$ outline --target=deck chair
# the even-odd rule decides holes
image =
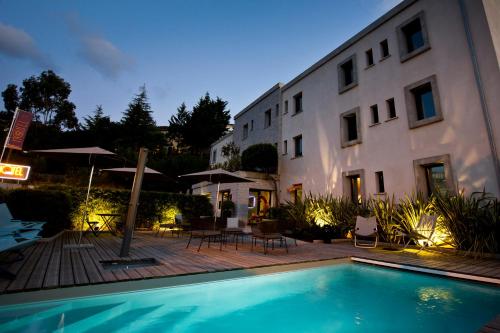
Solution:
[[[9,264],[18,261],[23,260],[24,256],[21,250],[27,247],[32,245],[41,237],[35,236],[31,238],[27,238],[28,235],[24,234],[14,234],[12,235],[0,236],[0,253],[12,252],[17,254],[16,258],[12,260],[8,261],[4,261],[3,264]],[[0,268],[0,277],[6,278],[10,280],[15,279],[16,275],[1,267]]]
[[[377,224],[376,217],[365,218],[361,216],[357,216],[356,220],[356,224],[354,234],[354,243],[355,247],[362,248],[376,248],[378,241]],[[358,236],[365,237],[375,237],[373,244],[365,243],[360,243],[358,240]]]
[[[434,234],[437,220],[437,216],[433,215],[422,214],[418,223],[416,227],[409,233],[401,233],[402,237],[403,236],[409,239],[405,244],[404,248],[408,247],[412,240],[418,245],[420,246],[420,251],[431,243],[432,243],[432,238]]]
[[[274,250],[274,241],[279,241],[281,247],[284,244],[287,254],[288,252],[288,248],[287,239],[278,231],[278,227],[276,222],[263,222],[251,225],[252,233],[252,238],[251,251],[253,251],[253,247],[257,245],[256,244],[258,239],[262,240],[263,245],[264,249],[264,254],[266,254],[269,247],[269,241],[271,241],[272,250]]]
[[[35,231],[39,232],[43,229],[44,222],[34,221],[23,221],[14,219],[6,203],[2,203],[0,206],[0,236],[5,236],[10,235],[16,232],[24,232]]]
[[[203,243],[203,241],[208,240],[208,247],[210,247],[211,242],[219,241],[219,250],[222,251],[222,247],[223,239],[221,229],[216,227],[216,225],[211,217],[208,218],[204,218],[196,219],[191,220],[191,225],[190,236],[187,244],[186,249],[189,248],[190,243],[193,238],[200,238],[200,243],[197,251],[199,252]]]

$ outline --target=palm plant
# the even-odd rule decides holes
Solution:
[[[391,245],[395,243],[398,231],[403,231],[401,225],[398,213],[398,206],[395,199],[394,194],[391,198],[387,197],[383,198],[384,199],[379,198],[370,200],[370,209],[373,213],[376,218],[381,231],[381,235],[384,240],[388,241]]]

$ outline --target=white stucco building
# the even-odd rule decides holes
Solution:
[[[233,140],[243,150],[255,142],[278,143],[279,156],[278,193],[279,201],[292,200],[303,193],[346,195],[356,201],[368,196],[394,194],[397,198],[417,190],[427,194],[439,187],[454,191],[463,189],[469,193],[483,189],[500,197],[500,170],[498,152],[500,146],[500,0],[405,0],[286,84],[277,84],[235,116]],[[239,217],[246,219],[241,208]]]

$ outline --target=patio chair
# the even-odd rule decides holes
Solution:
[[[222,234],[221,230],[217,230],[216,225],[211,217],[206,218],[192,219],[191,224],[190,236],[187,244],[186,249],[189,248],[190,243],[193,238],[200,238],[200,243],[197,251],[199,252],[201,248],[202,244],[204,240],[208,240],[208,247],[210,247],[210,243],[213,242],[219,241],[220,245],[219,250],[222,251],[222,245],[223,241]]]
[[[84,231],[84,235],[86,235],[90,230],[94,235],[94,236],[98,237],[101,231],[99,227],[99,222],[97,221],[90,221],[88,212],[86,213],[84,218],[86,223],[88,227],[88,229]]]
[[[437,216],[433,215],[422,214],[418,223],[412,231],[408,233],[401,232],[400,235],[401,236],[408,238],[408,241],[405,243],[404,248],[408,247],[412,240],[418,245],[420,246],[420,251],[431,243],[432,243],[432,238],[434,234],[437,220]]]
[[[23,221],[14,219],[6,203],[2,203],[0,206],[0,236],[10,235],[15,232],[22,232],[35,231],[40,232],[42,229],[45,222],[33,221]]]
[[[24,259],[24,255],[21,250],[35,243],[40,237],[34,234],[28,235],[25,233],[19,233],[10,235],[0,236],[0,253],[4,254],[8,252],[16,253],[17,256],[15,258],[8,261],[3,261],[2,264],[9,264],[14,262],[19,261]],[[11,280],[15,279],[16,275],[1,267],[0,268],[0,277],[6,278]],[[31,236],[33,237],[26,237]]]
[[[258,239],[262,240],[263,245],[264,249],[264,254],[267,254],[267,250],[269,246],[269,241],[271,241],[272,250],[274,250],[274,241],[280,241],[280,246],[285,245],[286,253],[288,253],[288,247],[286,238],[282,234],[277,231],[277,223],[274,221],[270,221],[264,222],[264,221],[259,223],[251,225],[252,231],[252,238],[251,251],[256,244]]]
[[[170,230],[173,237],[174,233],[175,232],[176,232],[178,237],[180,237],[180,234],[183,230],[183,218],[182,214],[176,214],[174,217],[174,221],[169,223],[161,223],[161,221],[159,227],[155,236],[158,236],[162,228],[163,228],[163,232],[161,236],[163,238],[164,235],[167,230]],[[161,218],[160,217],[157,219],[161,220]]]
[[[361,216],[357,216],[356,220],[356,224],[354,234],[354,243],[355,247],[362,248],[376,248],[378,241],[377,224],[376,217],[365,218]],[[358,241],[358,236],[365,237],[373,237],[375,238],[373,243],[362,243]]]

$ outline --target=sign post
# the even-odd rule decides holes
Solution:
[[[32,120],[32,113],[21,110],[17,107],[6,139],[4,145],[2,152],[0,156],[0,163],[3,159],[6,148],[18,150],[22,150],[23,144],[30,125]]]

